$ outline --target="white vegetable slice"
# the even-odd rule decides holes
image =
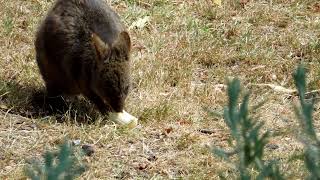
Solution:
[[[118,113],[110,113],[109,116],[110,120],[111,120],[121,125],[127,126],[127,127],[131,129],[132,128],[136,127],[138,123],[138,119],[135,117],[131,115],[125,111]]]

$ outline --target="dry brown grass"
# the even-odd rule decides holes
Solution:
[[[127,103],[127,111],[140,118],[140,127],[131,131],[122,130],[110,123],[101,123],[101,117],[89,115],[92,108],[82,108],[81,105],[89,103],[82,100],[71,111],[77,111],[76,116],[67,114],[63,116],[64,122],[60,122],[61,117],[40,117],[26,118],[22,117],[30,110],[29,101],[35,91],[44,87],[35,62],[33,41],[36,28],[39,22],[52,2],[36,0],[18,0],[12,1],[0,0],[0,109],[0,179],[20,179],[24,177],[22,171],[28,158],[40,158],[42,153],[46,150],[54,149],[67,137],[72,140],[80,139],[82,143],[94,144],[96,151],[93,156],[83,159],[90,167],[81,178],[86,179],[162,179],[175,178],[204,179],[217,179],[220,171],[229,174],[230,178],[234,177],[234,171],[229,171],[229,166],[213,156],[206,145],[227,147],[228,131],[222,119],[209,116],[204,109],[209,108],[221,111],[226,101],[225,90],[222,85],[227,77],[239,77],[245,87],[252,92],[251,104],[255,105],[264,100],[269,100],[259,111],[253,114],[266,123],[265,128],[275,134],[270,143],[279,146],[275,149],[267,149],[267,158],[279,159],[282,172],[289,178],[298,179],[306,176],[303,162],[298,158],[303,149],[298,141],[298,126],[292,110],[292,104],[295,98],[263,86],[255,86],[255,84],[269,83],[289,88],[294,88],[293,80],[291,75],[296,65],[302,61],[307,65],[310,85],[312,89],[320,89],[320,6],[317,0],[300,1],[296,0],[258,1],[224,1],[222,9],[214,5],[208,0],[190,1],[144,0],[112,1],[112,5],[120,14],[128,26],[138,19],[150,15],[150,21],[143,29],[131,29],[134,46],[132,75],[133,79],[133,88]],[[78,122],[89,117],[98,121],[90,124]],[[315,113],[316,127],[320,127],[319,120],[319,107]],[[209,129],[213,131],[211,135],[200,133],[198,129]]]

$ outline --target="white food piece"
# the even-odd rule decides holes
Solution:
[[[132,128],[136,127],[138,123],[138,119],[135,117],[131,115],[125,111],[118,113],[110,113],[109,116],[110,120],[111,120],[121,125],[124,125],[131,129]]]

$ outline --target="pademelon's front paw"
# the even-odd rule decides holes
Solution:
[[[110,120],[111,120],[121,125],[123,125],[131,129],[136,127],[138,124],[138,119],[135,117],[131,115],[125,111],[117,113],[110,113],[109,116]]]

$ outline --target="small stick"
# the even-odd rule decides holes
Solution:
[[[202,129],[198,130],[202,133],[207,134],[212,134],[216,132],[214,130],[204,129]]]

